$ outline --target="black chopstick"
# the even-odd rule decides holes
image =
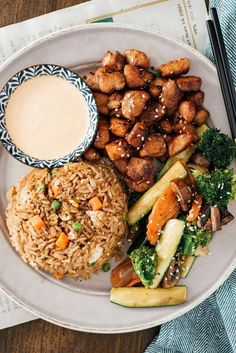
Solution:
[[[232,78],[230,71],[226,53],[225,46],[222,50],[223,37],[221,32],[221,36],[219,30],[220,29],[219,25],[219,21],[214,22],[211,20],[207,20],[207,27],[214,56],[215,58],[216,66],[218,74],[225,105],[228,118],[232,135],[235,140],[236,136],[236,101]],[[213,13],[214,19],[216,19],[215,12],[214,10]],[[215,31],[217,27],[217,32]]]
[[[235,89],[232,76],[231,73],[229,64],[227,54],[223,37],[220,25],[219,19],[216,8],[212,7],[210,10],[217,38],[219,45],[220,51],[224,66],[225,74],[232,102],[234,111],[236,112],[236,96]]]

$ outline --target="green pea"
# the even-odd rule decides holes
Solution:
[[[93,267],[95,264],[95,262],[90,262],[92,263],[87,263],[88,267]]]
[[[58,200],[56,199],[52,201],[51,204],[52,208],[56,211],[58,211],[61,207],[61,202]]]
[[[105,263],[104,265],[103,263],[102,269],[104,272],[108,272],[110,270],[111,266],[109,263]]]
[[[77,222],[74,222],[72,225],[73,230],[77,232],[79,232],[82,228],[83,227],[81,223]]]

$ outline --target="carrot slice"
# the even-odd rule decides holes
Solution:
[[[198,218],[200,211],[202,205],[203,199],[202,195],[198,194],[197,194],[192,204],[192,206],[186,219],[188,222],[192,222],[196,220]]]
[[[137,278],[133,280],[127,285],[127,287],[131,287],[141,282],[140,278]]]
[[[154,205],[151,213],[149,217],[149,221],[147,225],[147,237],[149,241],[152,245],[156,244],[160,236],[161,230],[168,220],[173,219],[171,218],[176,218],[178,214],[180,209],[178,201],[176,196],[171,187],[169,186],[164,193],[159,196]]]
[[[69,239],[67,235],[63,232],[62,231],[59,235],[59,236],[55,244],[56,244],[56,246],[63,250],[67,247],[69,243]]]
[[[89,203],[93,211],[96,211],[102,209],[103,205],[99,198],[96,196],[94,197],[93,198],[89,200]]]
[[[45,228],[45,224],[39,215],[36,215],[31,218],[29,220],[31,224],[36,231],[40,231],[43,228]]]
[[[54,276],[56,279],[60,279],[64,277],[61,273],[57,272],[56,273],[55,271]]]

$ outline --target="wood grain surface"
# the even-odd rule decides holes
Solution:
[[[133,333],[112,335],[94,334],[77,332],[59,327],[40,319],[38,320],[6,329],[0,331],[0,353],[142,353],[147,346],[159,331],[159,327]],[[86,0],[0,0],[0,27],[41,15],[60,9],[88,1]]]

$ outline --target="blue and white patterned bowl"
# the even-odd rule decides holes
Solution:
[[[95,135],[97,129],[98,117],[97,107],[92,93],[85,83],[77,74],[66,68],[60,66],[48,64],[42,64],[29,67],[15,74],[6,84],[0,92],[0,138],[4,146],[11,155],[21,162],[30,166],[40,168],[52,168],[61,166],[66,163],[73,161],[81,155],[90,145]],[[40,75],[56,76],[61,77],[75,86],[81,92],[87,103],[89,111],[89,120],[88,129],[84,140],[78,145],[76,149],[69,154],[59,159],[43,160],[38,159],[25,154],[15,145],[11,139],[6,127],[5,113],[8,102],[13,92],[25,81],[37,76],[42,76]]]

